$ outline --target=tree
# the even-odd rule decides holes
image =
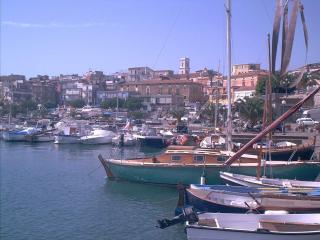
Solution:
[[[212,122],[213,124],[215,117],[215,106],[216,108],[215,104],[210,104],[201,112],[200,116],[203,118],[205,118],[209,120],[211,124]]]
[[[69,105],[75,108],[81,108],[85,105],[85,101],[81,99],[75,99],[77,100],[69,101],[68,103]]]
[[[290,84],[294,81],[294,77],[293,76],[288,74],[282,78],[280,78],[280,76],[278,72],[276,74],[272,76],[271,81],[272,93],[285,93],[290,92],[293,90],[289,88]],[[264,95],[265,93],[265,84],[269,77],[267,75],[259,80],[256,86],[256,94],[259,95]]]
[[[135,97],[129,97],[126,101],[124,105],[124,107],[131,111],[133,111],[141,109],[143,105],[142,104],[143,100],[141,98]]]
[[[138,111],[134,111],[129,113],[130,117],[134,118],[135,119],[143,119],[144,118],[146,114],[144,112]]]
[[[236,108],[239,113],[240,117],[251,122],[252,125],[256,125],[258,121],[262,121],[263,112],[264,100],[258,97],[254,97],[250,98],[245,96],[244,100],[239,100],[236,104]]]
[[[179,109],[172,111],[171,114],[173,117],[177,119],[177,123],[180,123],[181,122],[181,118],[185,115],[185,110],[183,109]]]

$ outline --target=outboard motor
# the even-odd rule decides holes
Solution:
[[[191,223],[194,223],[198,221],[198,216],[196,212],[193,207],[189,206],[189,207],[182,208],[182,213],[179,215],[170,220],[171,219],[166,219],[158,220],[158,227],[162,229],[175,225],[179,223],[183,223],[183,222],[187,221]]]

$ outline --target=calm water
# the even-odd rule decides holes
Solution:
[[[123,182],[114,182],[106,180],[104,171],[96,157],[100,153],[107,157],[132,156],[139,156],[144,155],[136,148],[128,148],[121,152],[109,146],[95,146],[67,145],[59,146],[49,143],[30,144],[26,143],[7,143],[0,140],[0,178],[1,182],[0,189],[1,208],[0,239],[4,240],[51,239],[113,239],[117,240],[128,239],[186,239],[183,226],[179,225],[163,230],[155,228],[156,220],[172,216],[177,200],[176,190],[164,187]]]

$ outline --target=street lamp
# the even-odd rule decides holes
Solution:
[[[285,111],[284,107],[285,109],[286,101],[284,100],[281,101],[282,109],[282,114],[284,114],[284,109]],[[282,126],[282,132],[284,135],[285,131],[285,121],[283,121]]]

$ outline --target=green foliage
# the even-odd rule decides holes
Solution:
[[[10,104],[9,102],[4,102],[3,100],[0,104],[1,108],[1,114],[9,114],[10,112],[10,107],[11,109],[11,115],[14,117],[18,114],[20,113],[25,114],[32,111],[37,109],[37,104],[33,101],[29,99],[19,104],[15,103]]]
[[[134,111],[129,113],[130,117],[132,117],[134,119],[141,119],[145,118],[145,114],[146,115],[144,112],[140,111]]]
[[[287,75],[281,79],[279,73],[277,73],[272,77],[271,81],[272,93],[284,93],[288,91],[292,91],[289,88],[290,85],[294,80],[293,76],[289,75]],[[269,77],[267,75],[259,80],[256,86],[256,94],[259,95],[264,95],[265,93],[265,89],[266,81],[267,81]]]
[[[58,105],[56,103],[48,102],[47,101],[44,105],[44,107],[48,109],[53,108],[54,108]]]
[[[132,97],[130,97],[126,100],[125,105],[125,106],[128,110],[133,111],[141,109],[143,105],[142,104],[143,101],[142,98]]]
[[[143,100],[140,98],[134,97],[130,97],[126,100],[118,98],[118,107],[121,108],[125,108],[131,111],[135,111],[141,109]],[[108,99],[104,101],[100,104],[101,107],[107,109],[109,108],[114,109],[117,107],[117,98],[111,98],[113,99]]]
[[[20,106],[21,106],[21,111],[24,112],[35,110],[37,109],[37,105],[36,102],[35,102],[31,100],[27,100],[27,101],[22,102]]]
[[[246,120],[251,122],[252,125],[256,125],[258,121],[262,121],[264,102],[264,100],[260,98],[256,97],[252,97],[252,98],[247,97],[243,100],[239,101],[234,105],[239,113],[240,117]]]
[[[181,121],[181,119],[185,114],[185,109],[178,109],[171,112],[172,117],[176,118],[178,123],[182,122]]]
[[[85,101],[81,99],[76,99],[78,100],[75,100],[67,102],[67,104],[75,108],[81,108],[85,105]]]
[[[210,122],[213,123],[215,118],[215,104],[211,104],[207,106],[208,107],[204,109],[201,113],[200,117],[203,118],[209,119]],[[219,114],[219,111],[218,112]]]

